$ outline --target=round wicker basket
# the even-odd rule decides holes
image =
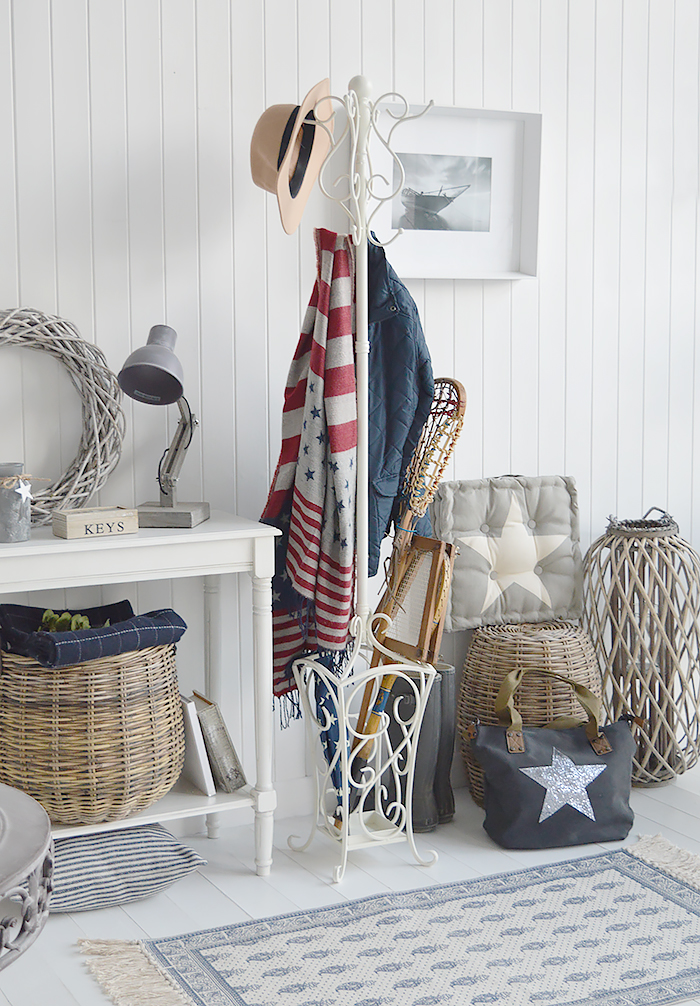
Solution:
[[[162,645],[55,669],[46,668],[30,658],[3,652],[0,670],[0,781],[23,791],[40,801],[55,824],[91,824],[118,820],[145,809],[170,790],[181,773],[184,757],[184,731],[173,645]]]
[[[567,676],[591,689],[600,698],[602,694],[601,676],[591,640],[581,628],[570,623],[551,622],[547,623],[486,626],[475,629],[464,667],[457,707],[461,749],[472,797],[479,806],[483,806],[484,796],[482,771],[463,735],[468,723],[478,720],[485,725],[496,726],[500,722],[494,712],[495,700],[504,677],[513,669],[522,667],[527,671],[547,670]],[[570,687],[555,679],[532,673],[525,676],[514,697],[514,704],[521,714],[525,726],[542,726],[561,716],[586,717]]]

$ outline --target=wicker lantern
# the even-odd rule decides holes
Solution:
[[[611,517],[606,533],[592,544],[584,560],[585,605],[584,620],[602,664],[605,710],[612,721],[627,713],[644,720],[637,733],[638,747],[633,769],[633,782],[638,785],[650,785],[668,781],[692,767],[700,756],[700,622],[700,556],[679,536],[677,523],[663,510],[659,519],[648,519],[651,509],[642,520],[622,521]]]

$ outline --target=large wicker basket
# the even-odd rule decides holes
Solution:
[[[181,772],[184,756],[184,727],[176,673],[174,645],[162,645],[51,670],[24,656],[3,652],[0,669],[0,781],[22,790],[41,802],[54,823],[89,824],[119,820],[146,808],[170,790]]]
[[[483,805],[484,795],[482,771],[462,733],[468,723],[478,720],[485,725],[496,726],[499,721],[494,712],[495,700],[504,677],[513,669],[519,667],[534,671],[545,669],[567,676],[591,689],[600,698],[602,693],[601,676],[591,639],[582,629],[570,623],[548,623],[487,626],[476,629],[466,658],[457,706],[461,750],[472,797],[479,806]],[[534,673],[526,674],[514,697],[514,704],[521,714],[525,726],[541,726],[561,716],[586,718],[570,687],[555,679]]]

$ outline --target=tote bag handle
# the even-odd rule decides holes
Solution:
[[[523,726],[521,714],[515,707],[513,697],[525,673],[536,673],[560,680],[570,686],[587,716],[586,734],[590,742],[596,741],[601,736],[600,727],[602,704],[600,699],[587,687],[562,674],[540,668],[534,669],[516,668],[507,674],[502,682],[495,700],[494,710],[499,719],[506,727],[508,731],[521,734]],[[580,726],[582,722],[572,717],[560,717],[545,726],[548,728],[557,729]]]

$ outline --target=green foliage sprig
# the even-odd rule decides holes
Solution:
[[[75,631],[91,628],[89,618],[83,614],[76,614],[72,615],[66,611],[59,615],[51,609],[46,609],[43,614],[41,623],[38,631],[52,632]],[[105,626],[109,626],[109,619],[105,622]]]

